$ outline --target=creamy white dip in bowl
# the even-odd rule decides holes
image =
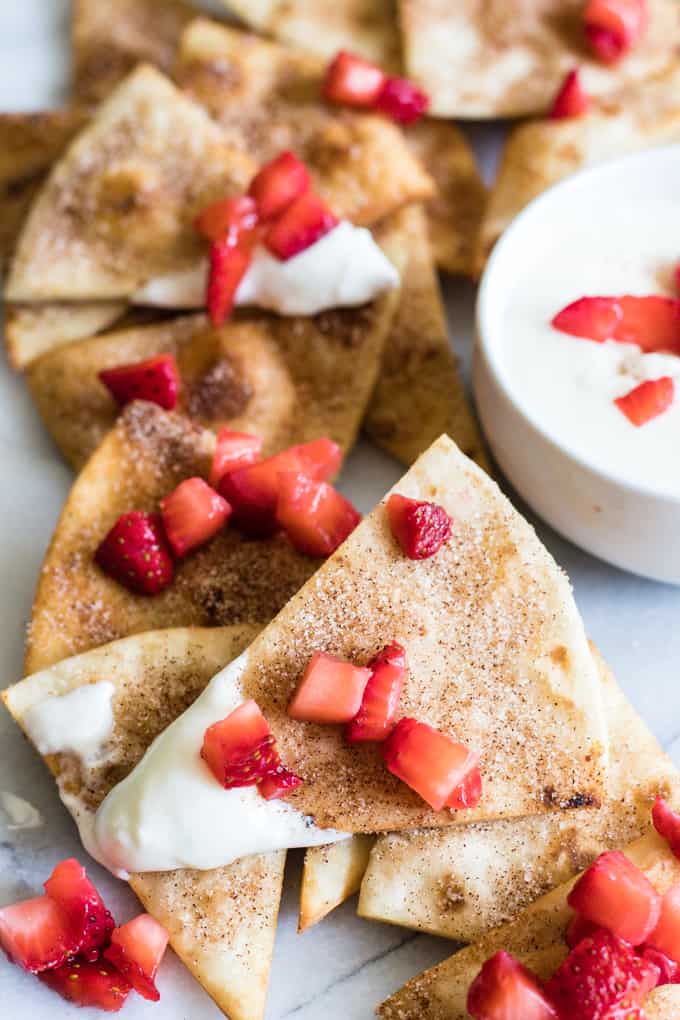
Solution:
[[[680,261],[680,145],[625,157],[576,174],[535,199],[510,226],[496,246],[482,278],[477,305],[477,338],[473,368],[474,389],[481,422],[497,462],[524,500],[555,529],[586,550],[619,567],[654,579],[680,584],[680,355],[669,353],[644,354],[636,346],[609,341],[601,343],[560,333],[550,325],[554,314],[583,296],[656,294],[676,298],[674,272]],[[613,402],[643,381],[667,376],[675,380],[675,400],[669,410],[636,428]]]

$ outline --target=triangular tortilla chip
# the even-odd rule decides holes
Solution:
[[[241,681],[245,695],[258,701],[280,743],[282,757],[306,780],[289,801],[322,826],[349,832],[367,832],[534,814],[601,801],[606,760],[606,736],[594,663],[567,581],[531,529],[482,470],[462,455],[448,437],[442,437],[395,487],[400,494],[441,503],[454,518],[452,539],[431,559],[415,562],[405,557],[390,533],[384,503],[377,507],[251,645]],[[295,722],[285,708],[312,654],[320,649],[362,664],[391,639],[404,644],[410,666],[399,709],[458,736],[480,752],[485,791],[478,808],[464,813],[433,812],[414,792],[387,773],[378,748],[348,746],[339,729]]]
[[[487,4],[472,0],[451,4],[450,0],[399,0],[400,21],[404,46],[404,59],[408,74],[429,94],[433,115],[476,119],[519,116],[547,111],[566,73],[577,64],[588,94],[605,96],[617,91],[623,82],[639,83],[676,63],[680,24],[680,11],[675,0],[648,0],[649,22],[643,36],[628,55],[612,68],[597,61],[587,44],[583,30],[583,0],[536,0],[532,2]]]
[[[484,962],[497,951],[503,949],[513,954],[543,979],[547,979],[561,963],[568,951],[562,936],[573,913],[566,903],[566,897],[573,884],[573,880],[548,894],[521,913],[513,922],[486,935],[477,943],[457,953],[439,965],[412,979],[398,992],[378,1008],[377,1014],[385,1020],[469,1020],[465,1004],[469,987]],[[680,861],[673,856],[666,842],[653,832],[625,848],[624,852],[644,873],[661,894],[680,879]],[[656,1012],[659,1017],[677,1020],[680,996],[675,995],[670,998],[676,1007],[670,1012]],[[669,999],[654,992],[649,999],[650,1005]]]
[[[408,231],[408,263],[402,278],[401,300],[385,347],[380,374],[365,422],[366,431],[377,444],[408,466],[440,435],[445,433],[453,437],[464,453],[488,469],[488,463],[479,429],[465,393],[456,358],[449,343],[444,309],[427,233],[427,224],[421,207],[412,206],[402,215]]]
[[[119,302],[78,303],[9,305],[6,309],[4,327],[6,345],[10,362],[14,368],[22,370],[47,351],[66,343],[93,336],[110,326],[126,314],[127,304]]]
[[[18,241],[7,284],[6,298],[13,301],[95,300],[128,297],[150,278],[193,265],[205,247],[191,225],[197,211],[215,198],[244,190],[256,167],[247,155],[226,142],[219,128],[200,107],[181,94],[165,77],[150,67],[142,66],[120,85],[98,111],[92,123],[80,133],[54,169],[37,198]]]
[[[368,864],[370,852],[375,838],[370,835],[356,835],[331,845],[308,848],[305,852],[300,901],[298,929],[300,933],[320,921],[344,901],[359,890]]]
[[[76,98],[84,103],[98,104],[140,62],[152,63],[168,75],[173,73],[178,39],[183,28],[196,14],[196,9],[180,0],[110,0],[104,5],[98,0],[73,0],[71,34],[73,61],[73,88]]]
[[[644,88],[626,88],[615,98],[595,103],[590,112],[582,117],[562,120],[546,120],[520,125],[511,132],[503,151],[499,172],[481,225],[473,269],[480,274],[497,239],[514,218],[531,200],[558,181],[580,169],[628,153],[680,140],[680,72],[675,71],[644,83]]]
[[[473,942],[485,932],[505,922],[550,889],[570,878],[604,850],[631,842],[649,828],[651,806],[657,793],[680,804],[680,775],[628,701],[604,663],[599,661],[605,709],[609,730],[610,762],[605,805],[599,810],[578,810],[563,818],[554,816],[472,826],[445,832],[426,832],[378,837],[361,889],[359,915],[411,927],[462,942]]]
[[[114,728],[103,758],[96,767],[85,768],[79,758],[70,754],[50,755],[46,761],[57,780],[63,801],[76,819],[90,815],[115,783],[120,781],[136,764],[152,740],[196,698],[214,674],[243,650],[257,631],[251,626],[206,629],[190,628],[152,632],[124,639],[51,666],[45,658],[39,671],[3,693],[5,705],[20,725],[28,708],[47,697],[64,694],[82,685],[105,679],[114,684]],[[282,883],[285,853],[246,857],[231,866],[205,872],[189,870],[132,875],[130,883],[147,911],[169,930],[173,948],[199,982],[232,1020],[259,1020],[263,1015]]]

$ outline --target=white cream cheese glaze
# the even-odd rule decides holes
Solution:
[[[237,291],[235,301],[237,306],[255,306],[285,315],[314,315],[331,308],[359,306],[398,286],[399,274],[374,240],[369,230],[341,221],[336,227],[303,252],[285,261],[278,260],[260,245],[255,250],[252,262]],[[133,303],[168,308],[202,308],[205,304],[207,260],[194,267],[150,280],[132,297]]]
[[[69,752],[76,754],[86,763],[91,764],[98,756],[113,728],[113,714],[111,702],[114,692],[114,685],[107,680],[79,687],[63,695],[49,697],[31,706],[24,715],[23,724],[32,741],[41,755]]]

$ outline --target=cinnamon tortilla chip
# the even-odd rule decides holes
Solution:
[[[28,708],[48,697],[61,695],[89,683],[105,679],[114,685],[114,728],[99,765],[87,768],[74,754],[47,755],[46,762],[56,779],[63,802],[76,819],[91,816],[113,785],[125,777],[137,763],[153,739],[193,702],[216,672],[242,652],[256,633],[256,627],[186,628],[145,633],[109,644],[53,665],[45,654],[37,672],[2,693],[3,702],[20,726]],[[208,871],[184,870],[131,875],[130,883],[146,910],[168,929],[172,947],[198,981],[232,1020],[260,1020],[263,1016],[280,899],[285,852],[243,858],[230,866]]]
[[[358,913],[367,918],[403,925],[462,942],[474,942],[488,930],[508,921],[540,896],[571,877],[605,850],[632,842],[649,828],[651,806],[657,794],[680,803],[680,775],[626,698],[602,660],[598,657],[610,746],[610,765],[607,782],[607,798],[601,810],[578,810],[563,818],[554,816],[457,828],[444,832],[426,831],[378,837],[362,885]]]
[[[600,63],[587,45],[583,29],[583,0],[464,0],[453,5],[449,0],[398,0],[407,74],[430,95],[433,116],[477,119],[520,116],[546,112],[567,72],[579,65],[585,90],[591,95],[606,96],[616,93],[624,82],[642,86],[648,77],[672,67],[677,62],[680,27],[680,10],[675,0],[648,0],[649,22],[644,34],[625,58],[612,67]]]
[[[7,306],[4,325],[5,341],[10,362],[15,369],[22,370],[44,353],[64,344],[95,335],[106,329],[124,316],[128,305],[120,302],[97,302],[91,303],[20,304]]]
[[[300,902],[298,929],[300,933],[320,921],[349,897],[359,891],[375,838],[370,835],[356,835],[348,839],[329,845],[308,848],[305,853]]]
[[[469,988],[484,962],[498,950],[507,950],[543,979],[547,979],[563,961],[569,951],[562,936],[573,913],[565,900],[575,880],[571,880],[540,899],[518,915],[514,921],[483,936],[479,942],[457,953],[439,965],[414,978],[376,1010],[382,1020],[468,1020],[469,1015],[465,1005]],[[680,861],[673,856],[666,842],[653,832],[624,848],[627,857],[642,870],[658,891],[663,893],[680,879]],[[663,989],[656,989],[643,1004],[647,1015],[648,1002],[651,1015],[663,1020],[676,1020],[680,1006],[680,988],[673,986],[673,995]]]

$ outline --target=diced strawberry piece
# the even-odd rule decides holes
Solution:
[[[276,514],[280,488],[280,475],[287,472],[299,472],[316,481],[326,481],[338,472],[342,459],[342,453],[338,445],[328,438],[322,438],[308,443],[291,447],[278,454],[247,467],[237,469],[224,475],[219,484],[219,491],[233,508],[232,522],[251,537],[265,537],[279,530]]]
[[[211,487],[216,488],[224,475],[239,468],[248,466],[256,462],[259,458],[262,446],[261,438],[250,434],[234,432],[228,428],[224,428],[219,431],[210,471],[209,480]]]
[[[664,413],[673,405],[675,393],[675,384],[672,377],[667,376],[654,380],[646,380],[621,397],[615,399],[614,403],[625,415],[634,426],[640,427]]]
[[[551,321],[551,325],[556,329],[567,334],[600,342],[613,338],[616,330],[622,318],[622,312],[618,299],[607,297],[585,297],[573,302],[560,311]]]
[[[50,896],[44,895],[0,908],[0,944],[11,961],[28,971],[35,973],[58,966],[75,953],[79,949],[80,936],[74,934],[68,920],[57,903]]]
[[[565,941],[570,948],[574,948],[584,938],[593,936],[596,932],[600,930],[599,926],[577,914],[576,913],[569,923],[565,933]]]
[[[589,97],[582,87],[578,69],[573,69],[567,75],[556,96],[549,114],[550,119],[563,119],[579,117],[587,111],[590,102]]]
[[[194,222],[195,229],[210,241],[231,240],[232,244],[237,245],[245,237],[255,232],[258,222],[258,209],[254,198],[247,196],[239,196],[224,199],[216,202],[203,209]]]
[[[647,24],[647,7],[646,0],[589,0],[584,11],[585,34],[594,52],[602,62],[609,64],[616,63],[630,50],[640,37]]]
[[[559,1017],[583,1020],[626,1020],[630,1017],[636,1017],[635,1008],[657,984],[659,972],[655,965],[639,957],[627,942],[603,929],[592,936],[584,939],[575,947],[547,984],[545,990],[549,1000],[556,1006]]]
[[[92,954],[96,958],[103,945],[108,944],[114,925],[113,917],[106,907],[99,893],[87,876],[85,869],[76,859],[71,858],[60,862],[44,885],[46,894],[58,904],[64,915],[78,947],[78,953],[88,959]]]
[[[103,954],[124,977],[134,990],[147,999],[158,1002],[160,995],[154,981],[159,966],[166,949],[169,938],[167,930],[148,914],[141,914],[113,931],[110,945]]]
[[[680,882],[672,886],[664,895],[661,902],[660,915],[657,924],[646,940],[647,945],[659,950],[680,965]]]
[[[574,885],[568,896],[568,904],[584,918],[604,928],[635,946],[645,942],[659,920],[662,899],[642,871],[619,851],[607,851],[599,856]]]
[[[338,220],[319,196],[314,191],[305,191],[273,223],[266,236],[265,245],[279,259],[285,261],[307,249],[329,232],[338,224]]]
[[[276,518],[280,527],[285,530],[291,543],[298,552],[315,557],[328,557],[336,550],[361,521],[361,516],[354,506],[330,484],[313,480],[299,472],[285,472],[280,474]]]
[[[230,239],[211,242],[209,259],[209,270],[206,293],[206,304],[210,320],[215,327],[222,326],[233,309],[236,292],[252,260],[252,249],[244,244],[233,244]]]
[[[680,983],[680,964],[659,950],[651,946],[646,946],[642,948],[641,954],[642,958],[655,965],[659,970],[658,986]]]
[[[442,810],[454,792],[477,765],[479,756],[464,745],[426,724],[411,718],[402,718],[382,746],[382,754],[389,771],[418,793],[436,812]]]
[[[398,705],[406,675],[406,654],[404,648],[395,642],[382,649],[367,666],[371,672],[358,713],[348,725],[345,736],[349,743],[384,740],[393,729]]]
[[[609,339],[624,343],[635,344],[648,353],[659,351],[680,351],[680,300],[656,295],[642,296],[625,295],[620,297],[599,296],[582,298],[565,307],[552,320],[553,327],[568,334],[602,343]]]
[[[386,81],[375,103],[375,109],[401,124],[410,124],[421,118],[429,108],[430,102],[429,96],[408,79],[396,77],[390,77]]]
[[[428,558],[436,554],[442,546],[450,539],[452,520],[443,508],[435,503],[416,500],[397,494],[392,494],[387,501],[387,511],[391,529],[403,552],[408,558],[416,560]]]
[[[162,354],[140,362],[128,364],[101,371],[97,376],[109,390],[115,401],[121,406],[138,399],[154,403],[167,410],[171,410],[176,406],[180,387],[180,376],[174,356],[170,354]]]
[[[385,84],[386,77],[381,68],[358,56],[346,51],[340,51],[328,66],[322,88],[324,98],[333,103],[357,107],[369,108],[374,106]]]
[[[482,792],[482,780],[481,773],[478,767],[474,767],[468,774],[463,781],[456,787],[446,803],[446,807],[457,810],[471,809],[477,806],[481,798]]]
[[[212,725],[205,731],[201,755],[220,784],[227,788],[255,785],[280,765],[274,737],[267,722],[255,701],[247,700],[224,719]]]
[[[102,959],[92,962],[76,959],[70,961],[55,969],[39,974],[41,980],[65,999],[81,1007],[93,1006],[107,1012],[118,1012],[125,1002],[130,990],[130,986],[124,976],[109,962]]]
[[[485,963],[470,987],[467,1000],[467,1012],[477,1020],[557,1020],[557,1013],[544,994],[537,978],[510,954],[504,951],[499,951]]]
[[[371,674],[370,668],[361,667],[323,652],[313,654],[287,710],[289,716],[297,720],[328,724],[349,722],[358,713],[366,686]]]
[[[264,799],[269,800],[280,798],[286,796],[295,789],[302,785],[303,779],[286,768],[281,764],[275,771],[269,774],[262,779],[258,786],[259,792]]]
[[[149,595],[157,594],[171,583],[173,575],[173,566],[160,515],[138,511],[131,511],[120,516],[96,550],[95,560],[102,570],[125,587],[138,594]]]
[[[667,841],[673,854],[680,859],[680,814],[674,812],[661,796],[657,795],[652,810],[652,819],[655,830]]]
[[[181,557],[205,543],[228,523],[231,512],[231,508],[226,500],[213,489],[200,477],[193,477],[184,481],[170,494],[161,500],[160,505],[161,513],[167,537],[175,556]]]
[[[310,188],[311,182],[310,174],[305,164],[290,151],[286,151],[264,166],[254,177],[249,188],[249,194],[256,203],[259,216],[262,220],[270,220],[280,215],[291,205],[293,201]]]

